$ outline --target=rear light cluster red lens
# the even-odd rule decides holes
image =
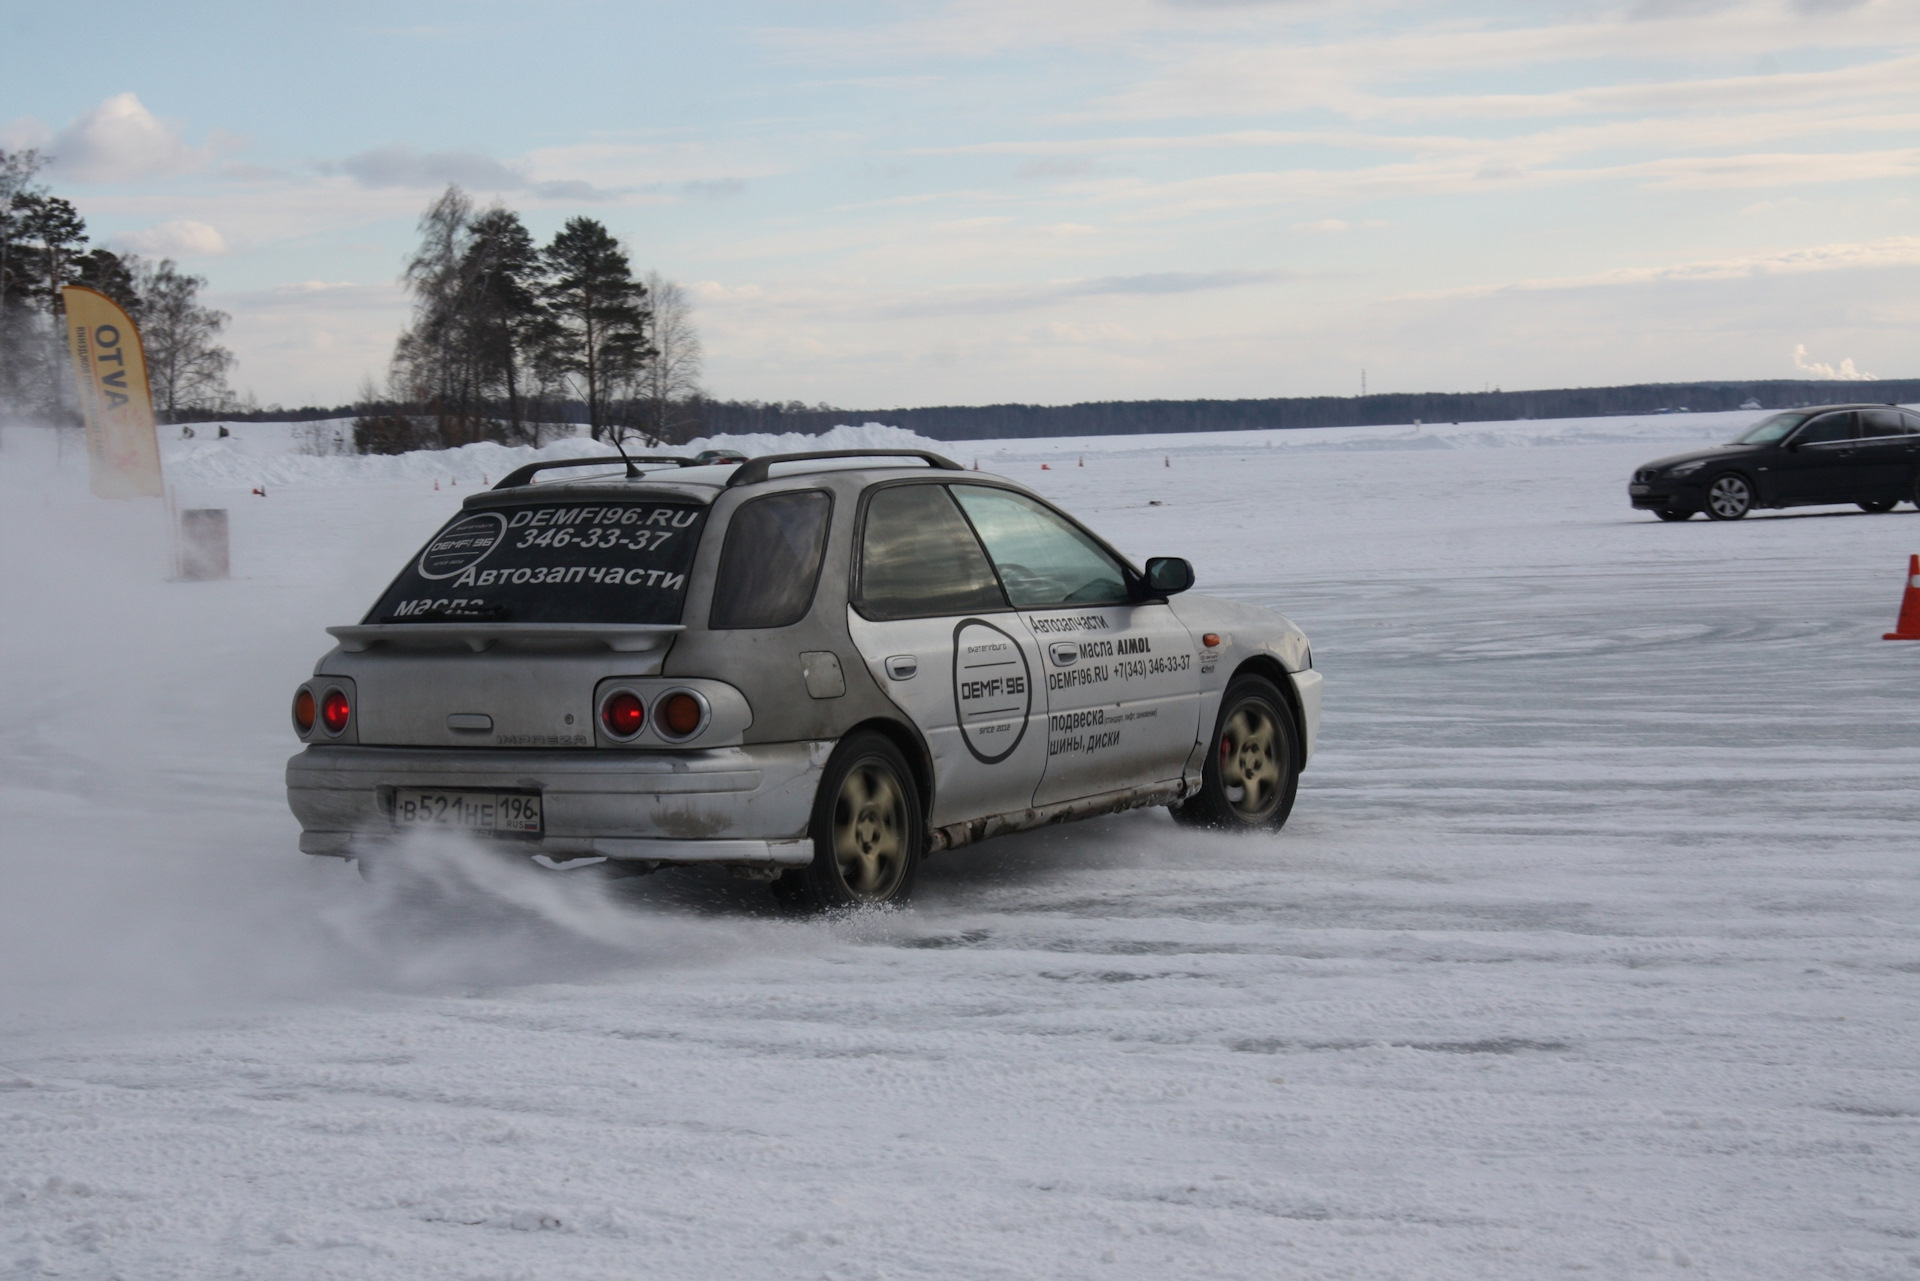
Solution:
[[[321,703],[320,715],[322,724],[329,733],[337,735],[347,727],[351,712],[349,701],[345,693],[336,687],[327,691]]]
[[[304,687],[297,691],[293,704],[292,713],[297,731],[304,736],[312,730],[316,714],[316,704],[312,691]]]
[[[619,690],[607,697],[601,708],[601,719],[608,733],[615,738],[628,739],[638,734],[644,726],[646,714],[644,704],[636,694],[627,690]]]
[[[699,729],[703,716],[703,709],[699,701],[690,692],[676,691],[663,700],[656,708],[656,721],[663,732],[676,738],[686,738]]]

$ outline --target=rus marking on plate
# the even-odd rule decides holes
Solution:
[[[1010,757],[1023,738],[1032,701],[1032,679],[1026,655],[1018,642],[1005,632],[981,619],[966,619],[955,628],[953,680],[958,725],[968,750],[983,763],[996,763]]]

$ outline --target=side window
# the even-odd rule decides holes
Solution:
[[[736,510],[727,528],[708,625],[713,629],[751,629],[789,626],[803,619],[812,602],[822,562],[832,501],[825,491],[811,490],[775,494],[749,501]]]
[[[1912,416],[1903,414],[1894,408],[1860,411],[1861,437],[1872,438],[1902,437],[1913,434],[1916,430]]]
[[[860,577],[856,605],[870,619],[901,619],[1002,610],[1008,608],[988,561],[944,486],[922,483],[885,487],[873,493],[867,508],[861,546]]]
[[[954,494],[979,534],[1015,607],[1024,608],[1121,603],[1129,599],[1127,576],[1119,562],[1073,524],[1047,506],[1012,491],[975,485],[954,485]]]
[[[1801,446],[1845,440],[1852,437],[1852,414],[1849,410],[1821,416],[1812,420],[1795,437],[1793,443]]]

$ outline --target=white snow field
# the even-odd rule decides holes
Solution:
[[[1635,463],[1737,430],[1753,414],[1687,417],[951,446],[1060,500],[1133,555],[1189,555],[1205,589],[1277,606],[1306,628],[1327,681],[1324,734],[1286,831],[1257,839],[1190,833],[1153,810],[995,841],[933,860],[911,909],[824,921],[779,917],[754,883],[672,871],[620,886],[504,864],[468,847],[421,849],[412,873],[365,884],[347,864],[301,857],[281,792],[292,687],[462,495],[521,456],[494,448],[370,461],[289,454],[287,429],[238,424],[230,441],[168,442],[180,502],[232,511],[234,579],[172,584],[158,504],[92,501],[77,456],[20,427],[0,439],[0,1276],[28,1278],[1162,1278],[1913,1277],[1920,1259],[1920,645],[1887,643],[1920,514],[1824,509],[1670,526],[1628,509],[1624,482]],[[826,444],[906,439],[871,427]]]

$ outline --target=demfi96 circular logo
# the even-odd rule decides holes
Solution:
[[[505,517],[498,513],[488,512],[466,516],[450,525],[431,541],[422,553],[417,564],[417,571],[424,580],[439,580],[454,576],[480,563],[504,541],[507,524]]]
[[[965,619],[954,633],[954,690],[961,737],[971,754],[984,763],[996,763],[1010,756],[1023,738],[1032,702],[1032,678],[1025,654],[1013,637],[981,619]]]

